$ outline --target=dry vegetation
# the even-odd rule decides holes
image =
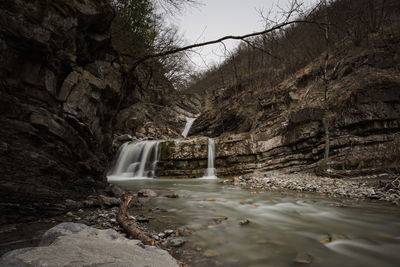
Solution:
[[[382,38],[388,35],[399,35],[400,31],[399,22],[400,2],[396,0],[337,0],[328,2],[327,8],[321,2],[300,19],[312,21],[316,23],[295,24],[267,34],[248,39],[232,52],[227,60],[219,66],[215,66],[203,73],[193,77],[187,92],[198,93],[202,94],[206,88],[213,91],[225,88],[237,89],[249,86],[255,88],[275,86],[314,60],[327,50],[325,35],[326,27],[329,27],[329,49],[331,54],[337,55],[349,48],[368,46],[371,36]]]

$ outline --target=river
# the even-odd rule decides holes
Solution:
[[[392,205],[380,202],[328,198],[320,195],[291,192],[255,192],[230,185],[221,184],[218,180],[174,179],[144,179],[113,182],[127,189],[136,191],[143,188],[152,189],[157,192],[159,196],[145,203],[141,209],[132,210],[132,215],[153,216],[149,223],[153,228],[176,229],[182,227],[192,234],[186,237],[187,241],[181,249],[181,257],[192,266],[293,266],[302,262],[310,266],[400,266],[400,209]],[[173,193],[178,194],[178,198],[165,197]],[[246,218],[250,223],[245,224]]]

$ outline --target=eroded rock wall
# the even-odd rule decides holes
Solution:
[[[324,84],[320,74],[324,61],[320,58],[277,86],[273,87],[254,88],[249,84],[242,84],[239,90],[237,87],[218,91],[211,104],[195,122],[189,135],[202,135],[214,137],[216,148],[216,165],[218,176],[232,176],[255,171],[269,171],[280,170],[286,172],[309,171],[337,177],[359,175],[391,171],[398,172],[400,168],[400,38],[388,35],[387,39],[373,39],[368,47],[354,48],[348,51],[336,54],[329,59],[328,70],[328,111],[325,111]],[[199,151],[194,137],[190,142],[196,155],[190,154],[190,160],[185,160],[185,155],[177,156],[175,149],[178,145],[169,145],[165,149],[172,149],[171,157],[163,159],[173,168],[173,161],[180,161],[177,174],[190,173],[190,169],[198,170],[198,162],[204,162],[204,149]],[[323,121],[327,118],[329,122],[330,142],[329,164],[331,169],[327,172],[323,161],[325,146],[325,133]],[[169,170],[168,175],[173,177],[173,171]]]
[[[63,201],[67,198],[72,198],[90,195],[96,187],[104,183],[103,173],[108,166],[111,149],[113,121],[124,93],[122,85],[123,75],[115,53],[111,48],[109,27],[114,15],[113,10],[105,0],[77,1],[5,0],[0,2],[0,180],[0,202],[1,224],[8,221],[27,220],[46,215],[56,214],[64,211]]]

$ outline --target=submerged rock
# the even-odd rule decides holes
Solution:
[[[202,254],[206,257],[216,257],[220,255],[219,253],[213,250],[207,249],[209,250],[207,250]]]
[[[303,252],[298,252],[294,260],[295,263],[308,264],[312,263],[313,259],[313,258],[310,254]]]
[[[105,265],[112,266],[179,266],[174,258],[165,251],[152,246],[139,246],[140,240],[130,240],[113,230],[101,230],[90,227],[83,224],[69,223],[62,223],[47,231],[43,237],[39,247],[18,249],[5,254],[0,258],[0,266],[101,266]]]
[[[140,197],[147,197],[151,198],[153,197],[157,197],[158,195],[154,190],[148,189],[143,189],[139,190],[137,194],[139,198]]]
[[[168,241],[168,245],[174,247],[179,247],[183,245],[185,242],[186,244],[186,240],[182,238],[175,238],[173,239],[172,239]]]
[[[174,193],[172,194],[166,195],[167,198],[179,198],[179,195],[178,195]]]
[[[240,225],[246,225],[250,223],[251,222],[247,219],[244,219],[240,221]]]

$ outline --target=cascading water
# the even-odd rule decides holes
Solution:
[[[122,145],[118,152],[118,156],[115,165],[108,175],[107,174],[108,181],[113,181],[135,179],[151,178],[155,176],[155,171],[159,156],[159,145],[160,141],[140,141],[138,142],[129,142]]]
[[[186,138],[193,123],[196,119],[197,118],[194,118],[186,117],[186,120],[187,122],[183,131],[182,134],[183,137]]]
[[[216,172],[214,167],[215,153],[215,144],[213,139],[212,138],[208,138],[208,160],[207,169],[203,177],[199,179],[217,179]]]

